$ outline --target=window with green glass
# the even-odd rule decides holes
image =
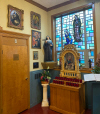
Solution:
[[[89,66],[89,62],[88,64],[89,58],[92,62],[92,68],[94,65],[94,37],[93,22],[93,15],[92,8],[88,9],[87,9],[83,11],[81,11],[74,13],[62,16],[55,18],[56,26],[56,54],[57,62],[58,66],[60,64],[59,61],[60,52],[62,51],[62,47],[63,49],[66,42],[65,31],[67,29],[69,30],[67,31],[71,34],[70,38],[73,39],[73,43],[77,49],[80,54],[80,63],[78,64],[82,64],[84,67],[88,68]],[[81,37],[82,41],[80,42],[75,42],[74,39],[73,23],[73,22],[75,15],[78,15],[79,19],[80,17],[81,23],[81,27],[82,39]]]

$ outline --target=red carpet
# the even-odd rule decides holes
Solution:
[[[61,114],[59,113],[58,113],[49,109],[49,107],[44,107],[46,108],[41,107],[41,103],[39,103],[39,104],[21,113],[19,114]],[[91,110],[86,110],[86,113],[84,114],[91,114]]]

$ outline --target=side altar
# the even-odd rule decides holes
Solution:
[[[67,45],[65,45],[63,50],[62,51],[60,55],[61,66],[60,77],[56,77],[50,85],[50,109],[58,112],[64,114],[85,114],[85,84],[83,80],[81,80],[81,77],[79,69],[79,61],[80,55],[74,46],[75,45],[69,44]]]

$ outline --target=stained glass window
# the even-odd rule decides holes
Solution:
[[[62,47],[63,49],[66,42],[65,32],[66,28],[71,35],[70,38],[73,39],[73,43],[76,47],[80,54],[80,64],[83,64],[84,67],[89,67],[88,63],[87,65],[89,59],[91,59],[92,63],[92,66],[94,66],[94,37],[93,22],[93,15],[92,8],[88,9],[87,9],[83,11],[81,11],[74,13],[66,15],[56,18],[56,44],[57,58],[57,62],[59,66],[59,55],[62,50]],[[73,21],[76,14],[80,19],[81,21],[81,27],[82,39],[81,37],[82,41],[80,42],[75,42],[74,40]],[[85,57],[86,55],[87,57],[87,58]]]

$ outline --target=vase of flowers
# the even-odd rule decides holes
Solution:
[[[41,79],[41,84],[48,84],[50,82],[51,76],[49,72],[49,65],[46,71],[45,69],[41,74],[40,81]]]

